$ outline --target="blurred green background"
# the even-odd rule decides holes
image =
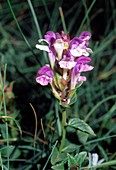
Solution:
[[[13,122],[10,122],[9,133],[10,138],[16,138],[16,141],[11,141],[12,148],[10,152],[15,148],[15,156],[12,157],[11,161],[12,169],[17,168],[16,170],[31,169],[42,161],[46,162],[48,155],[50,154],[51,148],[57,138],[55,128],[57,128],[56,121],[56,110],[60,112],[60,109],[56,100],[53,96],[49,87],[42,87],[36,83],[35,79],[38,69],[48,62],[47,54],[36,49],[35,46],[40,38],[42,38],[47,31],[51,30],[55,32],[59,32],[63,30],[63,26],[59,10],[59,7],[62,7],[67,30],[72,38],[79,35],[83,31],[90,31],[92,35],[89,46],[93,51],[91,64],[96,68],[90,73],[86,73],[88,81],[81,86],[77,92],[78,96],[77,102],[70,108],[68,117],[78,117],[86,121],[93,129],[97,135],[95,143],[93,138],[89,139],[94,142],[87,145],[82,146],[82,150],[86,150],[89,152],[96,152],[107,161],[115,158],[116,154],[114,151],[115,147],[116,121],[116,104],[115,106],[116,78],[115,74],[116,70],[115,64],[116,60],[116,4],[115,0],[77,0],[65,1],[57,0],[35,0],[31,1],[29,0],[25,1],[17,0],[0,1],[0,68],[3,76],[4,69],[4,65],[7,64],[6,82],[8,84],[13,81],[13,89],[11,89],[12,95],[11,99],[8,99],[7,108],[8,114],[19,121],[23,134],[20,144],[16,144],[20,137],[17,129],[13,128],[15,126]],[[34,150],[33,145],[35,126],[35,119],[33,111],[29,104],[32,104],[37,114],[38,128],[37,149],[35,154],[33,157],[33,152]],[[5,137],[4,122],[1,120],[0,130],[1,128],[1,140]],[[72,137],[68,136],[72,143],[77,143],[77,137]],[[46,136],[44,136],[41,126],[41,119],[43,123]],[[6,142],[0,142],[0,148],[5,147]],[[2,149],[1,155],[3,155],[3,162],[5,162],[5,154]],[[3,108],[1,108],[1,116],[3,113]],[[33,158],[35,162],[32,166]],[[44,141],[48,144],[43,145]],[[114,166],[109,169],[115,169]],[[31,162],[27,161],[27,157]]]

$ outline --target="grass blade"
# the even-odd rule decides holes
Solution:
[[[2,90],[3,102],[4,114],[6,118],[7,116],[6,106],[5,95],[5,90],[4,92],[5,88],[6,74],[7,64],[5,64],[4,71],[4,78],[2,78],[2,74],[0,70],[0,79],[1,83],[0,83],[2,87]],[[9,137],[8,132],[8,127],[7,118],[5,119],[6,121],[5,126],[6,130],[6,134],[7,144],[7,154],[6,152],[7,156],[7,167],[9,170],[10,165],[9,156],[9,144],[8,135]]]
[[[51,152],[51,153],[48,158],[45,164],[45,165],[42,170],[46,170],[45,169],[50,159],[55,148],[58,142],[59,141],[56,141]]]
[[[63,11],[61,7],[59,7],[59,10],[61,18],[63,29],[66,35],[68,32],[66,26],[65,20],[64,17]]]
[[[109,100],[112,99],[116,98],[116,95],[111,95],[113,96],[110,96],[97,103],[97,106],[96,104],[88,114],[85,119],[85,122],[88,120],[91,115],[92,113],[93,115],[93,113],[100,105]]]
[[[18,28],[22,36],[28,47],[32,50],[32,49],[28,41],[23,33],[19,24],[16,17],[11,4],[10,1],[11,0],[7,0],[11,13],[13,17]]]
[[[80,27],[79,27],[77,35],[78,34],[80,33],[85,22],[88,17],[89,14],[96,0],[93,0],[93,1],[90,6],[88,10],[87,11],[87,12],[84,18],[81,23]]]

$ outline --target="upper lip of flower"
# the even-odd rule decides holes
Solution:
[[[85,42],[85,40],[89,40],[91,37],[91,33],[86,31],[82,32],[79,36],[79,38],[83,39]]]
[[[45,35],[44,37],[46,41],[47,40],[50,44],[54,43],[54,42],[56,38],[56,36],[54,32],[52,31],[48,31]]]
[[[51,82],[53,77],[53,73],[51,69],[47,64],[46,66],[44,66],[38,71],[36,79],[37,82],[44,86],[49,85],[47,84]]]
[[[51,69],[47,64],[46,66],[44,66],[38,71],[37,76],[44,75],[49,76],[47,77],[53,78],[53,73]]]
[[[78,64],[79,63],[83,63],[83,64],[91,62],[91,58],[89,57],[82,56],[80,57],[76,60]]]

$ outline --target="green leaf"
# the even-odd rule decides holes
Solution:
[[[71,99],[70,103],[68,104],[70,105],[74,104],[77,100],[77,96],[76,92],[75,92]]]
[[[76,163],[79,167],[80,168],[85,159],[87,155],[87,152],[83,152],[85,151],[81,152],[80,153],[75,155]]]
[[[6,156],[7,150],[8,149],[9,155],[10,155],[15,148],[15,146],[11,145],[13,146],[8,146],[10,147],[2,150],[1,152],[4,156],[5,154]],[[12,157],[12,159],[16,159],[21,155],[21,151],[18,149],[16,149]]]
[[[67,125],[68,126],[73,128],[78,129],[82,131],[92,135],[95,136],[96,136],[94,132],[90,126],[82,120],[78,118],[74,118],[70,119]]]
[[[72,155],[68,154],[67,153],[68,163],[68,170],[72,169],[70,168],[73,167],[75,164],[76,166],[76,160]]]
[[[40,170],[41,166],[40,164],[37,164],[37,170]]]
[[[56,99],[57,98],[59,100],[61,100],[59,93],[52,87],[52,92]]]
[[[59,153],[57,148],[55,148],[51,157],[51,164],[54,165],[57,163],[66,159],[66,153]]]
[[[58,155],[58,150],[59,149],[55,148],[51,157],[51,163],[52,165],[56,164]]]
[[[108,157],[104,149],[101,145],[98,145],[99,150],[101,154],[99,155],[103,156],[101,157],[105,159],[105,161],[108,161]]]
[[[85,144],[89,136],[90,135],[86,133],[79,130],[77,130],[77,134],[79,141],[83,144]]]
[[[62,149],[62,152],[69,153],[74,152],[77,148],[78,150],[78,145],[72,144],[71,143],[67,145]]]
[[[57,170],[65,170],[64,167],[64,162],[62,162],[60,163],[55,165],[51,167],[52,169]]]
[[[76,87],[76,89],[80,87],[83,83],[81,80],[76,86],[75,89]]]

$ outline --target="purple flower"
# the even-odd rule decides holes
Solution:
[[[75,61],[79,64],[83,64],[91,62],[91,58],[89,57],[82,56],[80,57]]]
[[[62,58],[63,51],[64,49],[68,49],[69,46],[68,41],[69,43],[69,38],[62,30],[61,34],[52,32],[53,31],[48,31],[50,32],[47,32],[45,36],[44,36],[46,41],[49,43],[49,50],[52,50],[53,53],[57,54],[56,56],[57,60],[61,60]]]
[[[50,31],[49,31],[45,34],[44,38],[51,44],[53,44],[56,39],[56,34],[54,32]]]
[[[91,37],[91,33],[90,33],[86,31],[84,32],[82,32],[79,37],[83,42],[82,45],[83,47],[81,48],[87,49],[85,48],[89,45],[89,41],[88,41]]]
[[[63,30],[61,33],[61,37],[64,42],[69,42],[70,40],[70,36],[65,34]]]
[[[71,40],[69,44],[70,51],[73,56],[75,57],[79,57],[83,55],[85,56],[89,56],[89,53],[92,53],[92,51],[89,47],[88,49],[87,47],[89,43],[88,40],[90,39],[91,35],[89,32],[82,32],[79,37],[76,37]]]
[[[54,43],[57,39],[61,39],[61,35],[59,33],[55,33],[52,31],[48,31],[45,35],[44,37],[46,41],[47,40],[49,43],[49,45],[53,45]]]
[[[36,48],[47,52],[49,58],[50,66],[44,66],[39,70],[37,74],[36,81],[40,84],[44,86],[48,85],[48,83],[50,83],[52,90],[53,93],[56,98],[60,100],[61,103],[66,104],[70,104],[71,97],[74,95],[72,90],[76,88],[78,83],[86,81],[86,77],[81,75],[83,73],[81,72],[86,72],[91,70],[95,67],[88,65],[89,62],[91,62],[91,58],[88,57],[90,53],[92,53],[91,49],[87,47],[89,43],[89,39],[91,38],[91,34],[90,33],[86,31],[81,33],[79,37],[75,37],[71,41],[69,35],[66,35],[62,30],[61,34],[57,33],[52,32],[54,31],[49,31],[44,35],[44,39],[40,39],[38,43],[44,42],[44,43],[36,45]]]
[[[50,63],[52,69],[54,69],[55,62],[56,58],[56,53],[53,47],[51,47],[48,54]]]
[[[60,60],[62,59],[62,56],[64,48],[64,41],[63,43],[62,39],[57,39],[54,44],[54,48],[57,54],[57,59]]]
[[[72,61],[62,61],[62,60],[59,62],[60,68],[68,69],[72,69],[76,64],[76,62]]]
[[[77,83],[81,81],[84,82],[82,81],[86,81],[86,77],[84,76],[79,76],[76,82]]]
[[[70,42],[69,47],[70,49],[74,49],[78,47],[83,41],[77,37],[73,38]]]
[[[74,89],[77,83],[77,82],[82,81],[86,81],[86,77],[80,76],[82,71],[83,72],[84,72],[92,70],[94,67],[92,66],[87,65],[89,64],[85,64],[91,61],[91,58],[83,56],[82,56],[80,57],[76,60],[76,64],[72,71],[71,80],[71,90]]]
[[[79,38],[83,40],[83,41],[88,40],[91,38],[91,33],[90,33],[86,31],[85,31],[81,33],[79,37]]]
[[[67,54],[63,56],[63,59],[59,62],[60,68],[69,69],[69,70],[73,68],[76,64],[75,60],[74,62],[74,58],[70,53],[70,51],[67,51]]]
[[[80,72],[83,72],[90,71],[95,67],[87,65],[86,63],[89,63],[91,60],[91,58],[83,56],[79,57],[76,61],[77,62],[76,65],[76,71],[82,73]],[[77,70],[78,70],[79,71],[77,71]]]
[[[70,43],[69,48],[70,46],[70,53],[75,57],[79,57],[83,55],[85,56],[89,56],[89,52],[90,53],[93,51],[89,49],[87,51],[86,45],[87,47],[88,43],[89,42],[83,41],[83,39],[76,37],[75,39],[74,37]]]
[[[36,79],[36,82],[44,86],[49,85],[47,84],[51,82],[53,77],[53,73],[50,67],[48,66],[44,66],[38,71]]]

